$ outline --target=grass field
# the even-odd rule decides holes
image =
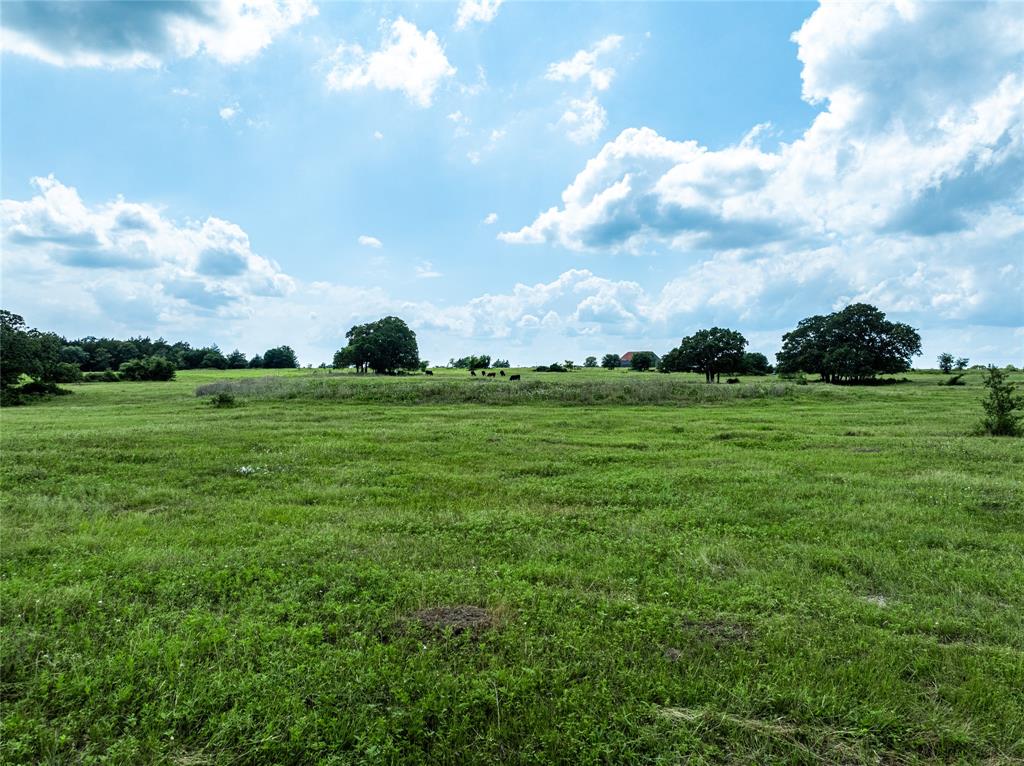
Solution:
[[[3,763],[332,764],[1024,763],[1024,448],[1021,441],[970,435],[981,414],[980,373],[971,372],[964,387],[939,387],[940,374],[912,374],[910,384],[858,389],[755,381],[712,391],[692,378],[598,371],[523,376],[587,392],[473,403],[481,386],[511,386],[507,381],[469,381],[464,373],[388,380],[292,370],[278,388],[250,383],[233,408],[213,408],[194,389],[229,378],[259,378],[266,372],[184,372],[171,382],[76,385],[74,395],[2,412],[2,759]],[[684,379],[694,393],[653,393],[643,406],[595,392],[602,386],[679,386]],[[445,395],[417,395],[413,386],[433,386]]]

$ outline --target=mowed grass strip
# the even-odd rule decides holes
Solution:
[[[1,752],[4,763],[221,763],[1012,763],[1024,758],[1024,454],[1020,441],[972,436],[982,392],[973,372],[966,387],[938,387],[941,376],[915,374],[907,385],[838,391],[803,385],[786,397],[738,398],[683,407],[354,403],[336,399],[241,397],[239,406],[217,410],[193,394],[199,384],[267,374],[202,372],[165,384],[90,384],[68,397],[2,413]],[[566,383],[628,381],[636,373],[591,371],[557,376]],[[419,382],[351,378],[342,384],[384,387]],[[282,376],[303,386],[310,373],[296,370]]]

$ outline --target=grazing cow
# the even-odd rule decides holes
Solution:
[[[515,374],[510,376],[510,381],[517,381],[521,380],[521,375],[519,374]]]
[[[739,379],[735,378],[730,378],[726,380],[727,384],[736,384],[740,383]]]
[[[475,377],[476,376],[476,372],[472,370],[470,370],[470,375]]]
[[[495,377],[496,375],[496,373],[492,372],[488,373],[487,372],[487,377]]]
[[[434,373],[430,370],[425,370],[425,375],[432,376],[433,374]]]
[[[501,370],[499,375],[503,377],[507,375],[506,374],[504,370]]]

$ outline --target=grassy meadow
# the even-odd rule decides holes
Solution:
[[[981,415],[981,373],[972,370],[963,387],[938,386],[948,376],[916,372],[902,385],[859,388],[788,384],[769,378],[709,387],[693,376],[598,370],[524,375],[519,393],[508,380],[471,380],[464,371],[390,379],[297,370],[181,372],[172,383],[84,383],[67,396],[2,412],[0,763],[18,764],[765,764],[1024,764],[1024,441],[971,435]],[[217,409],[195,391],[233,392],[237,406]]]

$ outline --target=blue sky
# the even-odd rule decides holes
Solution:
[[[477,352],[533,363],[642,348],[664,351],[693,330],[716,323],[742,330],[756,349],[773,355],[781,335],[803,317],[864,299],[922,330],[927,365],[944,349],[980,361],[1019,362],[1024,354],[1024,7],[1018,4],[562,3],[363,4],[270,0],[256,3],[3,3],[2,136],[3,305],[38,326],[73,336],[150,334],[254,352],[285,342],[296,347],[304,364],[328,360],[352,324],[392,313],[406,318],[418,332],[422,355],[435,361]]]

